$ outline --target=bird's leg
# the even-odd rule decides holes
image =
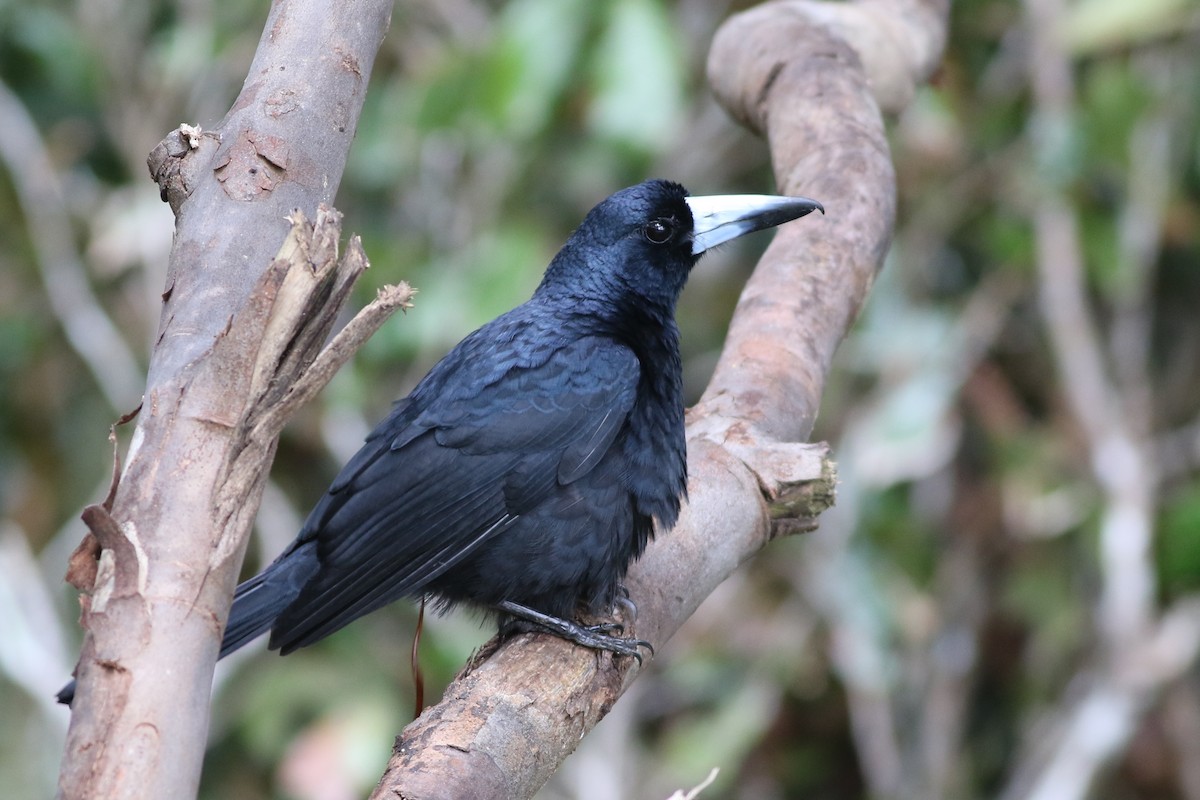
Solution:
[[[639,648],[644,647],[653,655],[654,649],[648,641],[611,635],[613,631],[623,631],[624,626],[619,623],[605,623],[587,626],[543,613],[511,601],[502,601],[494,606],[499,610],[525,623],[535,630],[550,633],[585,647],[612,652],[618,655],[633,657],[641,664],[642,656]]]

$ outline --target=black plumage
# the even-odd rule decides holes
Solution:
[[[569,622],[582,609],[598,614],[612,608],[629,565],[643,552],[656,527],[666,532],[676,523],[687,484],[679,336],[673,313],[688,274],[704,250],[742,234],[792,220],[820,206],[802,198],[743,196],[692,198],[677,183],[650,181],[616,193],[593,209],[552,261],[531,300],[471,333],[441,360],[374,430],[308,517],[298,537],[276,561],[237,589],[221,651],[222,657],[269,629],[271,647],[286,653],[325,637],[358,617],[402,597],[432,596],[445,605],[466,603],[532,622],[542,614],[556,619],[549,629],[589,646],[637,656],[639,642]]]

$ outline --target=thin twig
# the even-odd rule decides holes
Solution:
[[[695,800],[700,794],[705,789],[714,783],[720,771],[718,767],[714,767],[703,781],[688,791],[678,790],[669,797],[668,800]]]
[[[143,371],[133,353],[92,292],[85,267],[73,245],[72,225],[64,203],[62,183],[33,120],[20,100],[4,83],[0,81],[0,156],[13,179],[13,184],[25,218],[41,279],[52,310],[73,349],[85,364],[113,410],[121,414],[137,404],[143,385]]]
[[[409,308],[416,291],[404,281],[394,285],[387,285],[379,289],[375,300],[363,308],[340,330],[295,383],[291,386],[281,402],[267,411],[258,422],[259,426],[275,433],[298,408],[311,400],[332,378],[340,368],[395,311]],[[352,249],[346,256],[351,257]]]

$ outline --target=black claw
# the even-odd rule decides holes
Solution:
[[[638,615],[638,608],[636,604],[632,599],[628,588],[623,584],[618,584],[616,588],[613,611],[632,624],[636,622]]]
[[[622,618],[626,619],[631,623],[637,622],[638,610],[636,603],[626,594],[625,596],[620,596],[615,600],[614,609]]]

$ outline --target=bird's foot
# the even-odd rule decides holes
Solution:
[[[643,658],[640,648],[646,648],[652,656],[655,650],[650,643],[644,640],[619,636],[624,630],[624,625],[618,622],[609,622],[592,625],[584,625],[543,613],[511,601],[502,601],[495,608],[519,621],[532,630],[550,633],[588,648],[607,651],[636,659],[642,665]]]

